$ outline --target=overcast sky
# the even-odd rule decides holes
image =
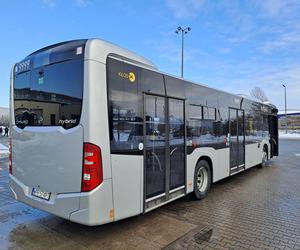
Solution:
[[[180,75],[180,59],[181,45],[180,36],[175,34],[176,27],[180,25],[184,27],[190,26],[193,30],[186,35],[185,46],[185,78],[237,94],[248,94],[253,87],[258,86],[264,90],[269,98],[279,109],[283,109],[284,99],[282,83],[287,84],[288,108],[300,109],[299,99],[300,93],[300,1],[296,0],[239,0],[222,0],[218,1],[204,0],[147,0],[143,1],[69,0],[47,0],[15,1],[11,0],[1,2],[0,15],[0,25],[2,33],[0,44],[0,106],[8,106],[10,68],[13,64],[39,48],[55,43],[72,39],[98,37],[120,45],[150,59],[162,71],[176,75]]]

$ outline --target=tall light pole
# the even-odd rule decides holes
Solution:
[[[181,76],[183,79],[183,71],[184,55],[184,35],[188,33],[188,32],[192,30],[191,29],[190,27],[184,28],[183,29],[180,25],[176,30],[176,32],[175,30],[176,34],[179,34],[181,32],[182,41],[181,60]]]
[[[286,85],[284,84],[281,85],[284,87],[285,93],[285,117],[286,125],[285,123],[286,127],[286,135],[287,133],[288,127],[287,112],[287,106],[286,91]]]

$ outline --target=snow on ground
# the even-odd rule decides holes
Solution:
[[[282,139],[300,139],[300,132],[289,132],[288,130],[288,133],[285,133],[285,131],[279,131],[279,138]]]
[[[0,158],[3,158],[8,156],[9,155],[9,151],[8,147],[7,147],[0,143]]]

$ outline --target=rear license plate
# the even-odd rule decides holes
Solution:
[[[51,193],[43,191],[37,188],[33,188],[32,193],[33,196],[40,198],[44,200],[45,200],[49,201],[51,194]]]

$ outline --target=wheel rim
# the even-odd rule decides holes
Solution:
[[[264,150],[263,154],[262,165],[262,166],[266,166],[267,158],[267,154]]]
[[[201,167],[198,169],[197,176],[197,187],[200,192],[204,192],[206,190],[208,182],[208,173],[206,168],[205,167]]]

